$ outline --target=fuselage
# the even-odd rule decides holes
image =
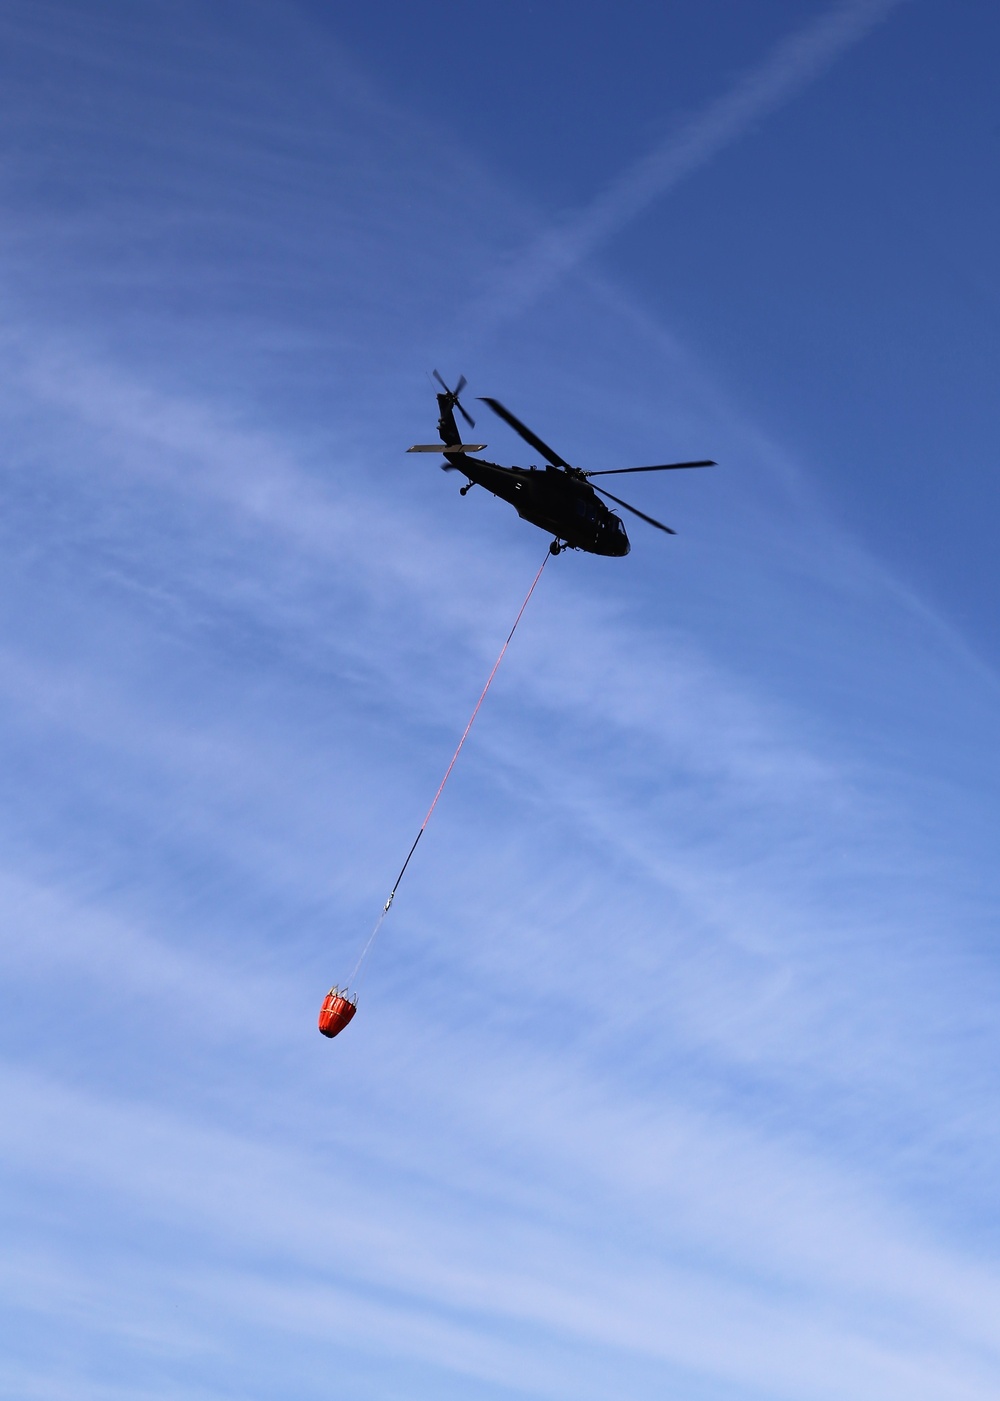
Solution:
[[[622,557],[630,552],[630,543],[621,519],[606,507],[583,476],[557,467],[505,467],[463,454],[448,454],[448,464],[458,469],[472,482],[511,504],[521,517],[573,548],[605,556]]]

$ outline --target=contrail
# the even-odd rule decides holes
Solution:
[[[561,276],[573,269],[650,205],[746,132],[752,124],[779,107],[822,73],[905,0],[849,0],[824,14],[819,20],[781,41],[764,63],[640,159],[633,163],[580,213],[562,225],[547,231],[501,279],[501,283],[489,296],[488,318],[498,325],[525,311]]]

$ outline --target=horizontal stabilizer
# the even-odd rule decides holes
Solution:
[[[439,443],[437,444],[417,444],[408,448],[407,452],[419,452],[438,453],[447,455],[452,454],[472,453],[484,450],[487,444],[447,444]]]

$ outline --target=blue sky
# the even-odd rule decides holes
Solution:
[[[1000,1125],[997,566],[998,18],[987,5],[902,2],[508,6],[12,3],[2,13],[0,727],[6,800],[0,812],[3,1397],[51,1401],[300,1397],[737,1401],[985,1401],[1000,1392]],[[434,435],[431,367],[509,405],[570,460],[591,467],[713,456],[715,471],[635,479],[628,498],[679,530],[670,540],[632,520],[627,561],[563,554],[546,572],[377,944],[355,1023],[329,1044],[314,1027],[321,996],[355,961],[547,542],[503,505],[403,450]],[[523,461],[522,444],[482,415],[495,460]]]

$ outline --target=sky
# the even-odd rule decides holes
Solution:
[[[1000,128],[994,7],[927,0],[455,3],[9,0],[0,12],[0,483],[0,1000],[0,1397],[29,1401],[249,1401],[341,1395],[363,1401],[988,1401],[1000,1394],[1000,1072],[997,821],[1000,811],[1000,650],[996,634]],[[550,561],[372,953],[354,1022],[335,1042],[317,1035],[317,1009],[366,940],[548,542],[504,504],[404,450],[435,435],[434,367],[465,392],[492,461],[526,463],[524,443],[474,402],[495,395],[570,461],[590,469],[709,457],[714,470],[632,478],[623,495],[679,532],[671,539],[627,517],[633,552],[620,561],[567,552]]]

